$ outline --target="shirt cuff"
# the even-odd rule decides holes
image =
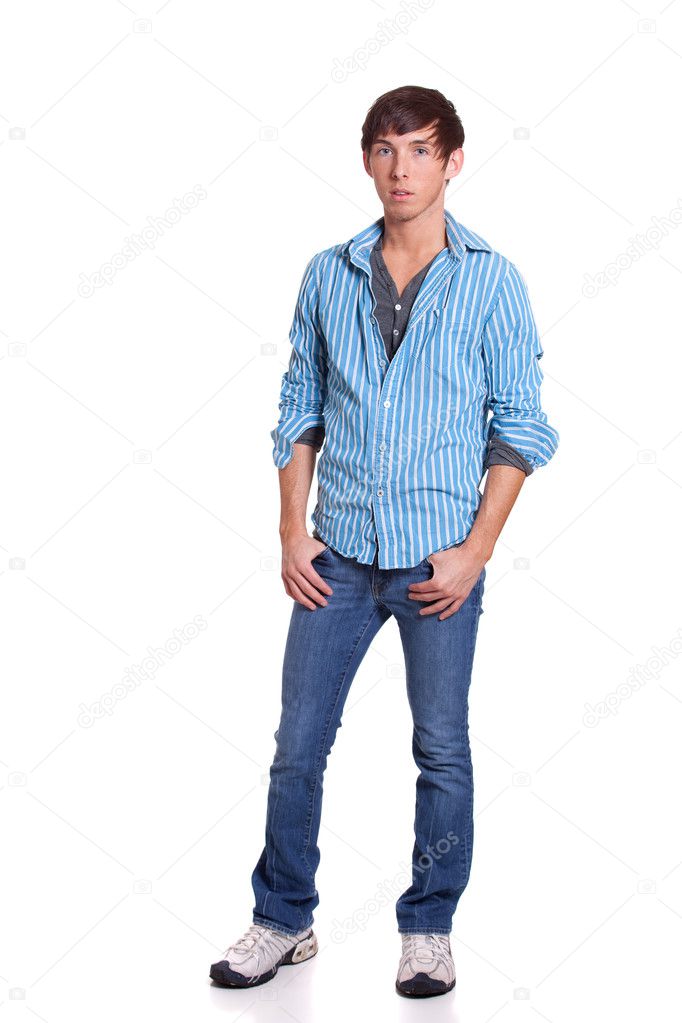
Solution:
[[[493,434],[488,443],[483,468],[484,472],[492,465],[499,464],[512,466],[522,470],[528,477],[535,469],[518,450],[498,436]]]
[[[297,438],[292,443],[303,443],[315,447],[319,453],[324,440],[325,430],[323,426],[314,426],[307,429]]]

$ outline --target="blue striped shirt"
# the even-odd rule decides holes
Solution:
[[[380,569],[413,567],[430,554],[463,542],[471,530],[482,496],[479,489],[488,442],[493,435],[513,446],[534,469],[547,463],[557,449],[560,434],[548,422],[540,402],[542,349],[523,277],[515,265],[445,211],[446,246],[433,260],[415,299],[403,341],[390,363],[373,311],[375,302],[371,287],[370,251],[383,229],[383,216],[347,242],[314,254],[304,271],[290,335],[292,353],[282,380],[277,427],[272,431],[274,464],[282,469],[294,455],[293,443],[309,426],[325,426],[325,443],[318,461],[318,497],[311,520],[322,539],[343,555],[371,565],[377,552]]]

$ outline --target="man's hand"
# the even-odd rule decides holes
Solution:
[[[325,607],[329,603],[322,594],[332,594],[333,591],[326,581],[312,568],[312,560],[325,549],[325,544],[306,534],[300,534],[293,538],[282,540],[282,577],[287,594],[307,608],[315,610],[318,604]]]
[[[434,567],[434,574],[428,581],[420,583],[411,583],[408,587],[410,599],[422,601],[434,601],[430,606],[419,611],[420,616],[441,612],[439,620],[445,620],[457,611],[466,600],[488,559],[470,547],[467,551],[467,540],[460,546],[439,551],[429,555],[428,559]]]
[[[434,567],[434,574],[429,581],[408,585],[410,599],[435,602],[429,606],[419,611],[420,616],[444,611],[438,620],[444,620],[459,610],[475,584],[485,564],[492,556],[496,542],[526,477],[524,472],[514,466],[492,464],[488,470],[485,488],[472,529],[464,542],[456,547],[438,551],[429,555],[428,559]]]

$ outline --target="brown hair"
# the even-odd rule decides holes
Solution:
[[[438,90],[409,85],[400,87],[385,93],[375,100],[368,112],[362,127],[361,147],[368,157],[375,139],[391,132],[401,135],[420,129],[435,122],[434,131],[436,150],[442,161],[444,169],[452,151],[461,148],[464,142],[464,129],[453,103]]]

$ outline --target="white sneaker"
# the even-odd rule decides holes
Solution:
[[[417,997],[443,994],[452,989],[456,984],[455,969],[450,948],[449,934],[402,934],[402,952],[395,987],[400,994]]]
[[[310,927],[293,936],[253,922],[244,935],[224,952],[222,960],[213,964],[210,969],[210,978],[223,986],[238,987],[249,987],[258,985],[272,979],[281,965],[300,963],[314,956],[318,950],[317,939]]]

